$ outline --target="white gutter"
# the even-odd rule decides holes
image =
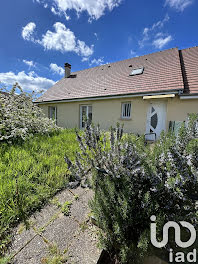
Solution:
[[[185,95],[181,96],[180,97],[181,100],[194,99],[198,99],[198,95],[194,95],[193,97],[193,95],[189,96],[183,96]]]
[[[144,94],[126,95],[113,96],[95,97],[87,98],[67,99],[52,101],[35,102],[35,104],[52,104],[68,102],[88,101],[105,100],[113,99],[128,98],[142,97],[147,96],[162,95],[175,94],[179,94],[179,90],[178,90],[174,92],[173,91],[169,92],[164,92],[152,93]]]

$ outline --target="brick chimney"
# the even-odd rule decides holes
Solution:
[[[71,71],[71,65],[69,63],[65,63],[65,78],[66,78],[70,77]]]

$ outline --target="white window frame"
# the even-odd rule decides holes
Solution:
[[[91,104],[87,104],[89,105],[80,105],[80,129],[83,129],[82,124],[82,107],[86,107],[86,117],[88,118],[89,111],[89,107],[92,107],[92,116],[93,114],[93,108]]]
[[[57,124],[57,107],[55,106],[49,106],[48,110],[49,112],[49,119],[52,119],[52,115],[50,114],[52,114],[51,109],[54,108],[55,110],[55,119],[54,119],[56,122]]]
[[[121,118],[124,119],[131,119],[131,115],[132,105],[130,101],[126,101],[128,102],[122,102],[121,109]],[[126,109],[126,105],[128,105],[129,109]],[[127,116],[126,114],[127,111]]]

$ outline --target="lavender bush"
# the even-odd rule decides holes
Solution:
[[[142,138],[136,138],[132,136],[123,136],[123,128],[118,125],[116,129],[111,128],[110,134],[101,132],[100,128],[87,124],[85,130],[81,135],[77,132],[77,137],[81,151],[76,154],[76,159],[73,164],[67,156],[65,159],[73,175],[78,180],[86,178],[90,171],[92,175],[90,184],[94,191],[94,197],[91,202],[91,206],[97,223],[100,228],[100,240],[102,247],[107,249],[116,259],[120,263],[142,263],[145,256],[159,253],[154,250],[150,243],[150,215],[156,215],[158,224],[158,237],[160,238],[163,224],[171,220],[177,221],[179,220],[188,221],[197,226],[197,221],[196,204],[198,185],[197,181],[198,173],[198,165],[197,158],[198,154],[197,125],[197,115],[190,118],[187,127],[183,126],[177,138],[170,134],[166,136],[162,135],[160,140],[156,144],[153,150],[149,147],[144,147],[144,143]],[[170,240],[165,252],[169,250],[170,246],[176,250],[173,240]]]
[[[50,120],[44,116],[41,109],[33,103],[34,94],[26,93],[22,90],[20,86],[16,83],[13,87],[9,93],[5,94],[0,92],[0,141],[12,142],[15,141],[24,140],[29,137],[35,134],[48,134],[53,132],[58,131],[58,127],[55,125],[54,121]],[[20,90],[20,94],[16,94],[16,90]]]

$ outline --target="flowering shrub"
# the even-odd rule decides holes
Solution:
[[[189,120],[187,127],[182,127],[177,138],[172,135],[162,135],[152,151],[150,147],[144,147],[144,143],[142,138],[136,138],[129,136],[123,136],[123,129],[118,125],[116,129],[111,129],[109,137],[97,127],[87,125],[85,129],[85,133],[81,135],[77,132],[77,138],[81,149],[81,153],[77,153],[75,163],[72,163],[67,156],[66,159],[67,163],[75,178],[85,178],[90,169],[92,173],[92,178],[91,185],[94,191],[94,196],[91,205],[97,223],[100,228],[100,239],[101,245],[109,251],[121,263],[141,263],[146,255],[157,253],[150,243],[150,217],[154,214],[157,218],[159,240],[161,235],[162,227],[167,221],[188,221],[197,226],[196,199],[198,200],[198,184],[197,180],[198,170],[197,153],[198,155],[198,141],[196,138],[198,134],[197,117],[196,115]],[[169,243],[166,248],[167,252],[170,247],[175,249],[174,241],[170,239]]]
[[[41,109],[33,103],[33,94],[25,93],[18,84],[15,84],[10,92],[6,94],[0,92],[0,141],[9,141],[11,142],[21,140],[25,140],[26,138],[35,134],[48,134],[53,132],[58,131],[58,127],[55,125],[54,121],[50,120],[44,116]],[[16,94],[16,89],[20,89],[20,94]]]
[[[146,157],[143,151],[144,142],[141,138],[137,139],[130,136],[123,136],[123,128],[118,125],[116,130],[112,128],[109,136],[101,132],[99,127],[89,126],[87,124],[84,135],[80,136],[77,132],[77,137],[81,150],[81,154],[76,154],[76,163],[72,163],[68,158],[66,158],[69,168],[76,177],[86,177],[87,170],[91,169],[93,177],[91,185],[95,193],[94,198],[91,204],[97,223],[101,229],[100,236],[100,241],[103,247],[119,258],[125,264],[130,259],[136,260],[141,254],[143,246],[137,247],[149,226],[148,220],[150,215],[149,206],[149,196],[148,192],[154,183],[154,178],[151,177],[151,173],[147,174],[144,167],[144,163]]]

